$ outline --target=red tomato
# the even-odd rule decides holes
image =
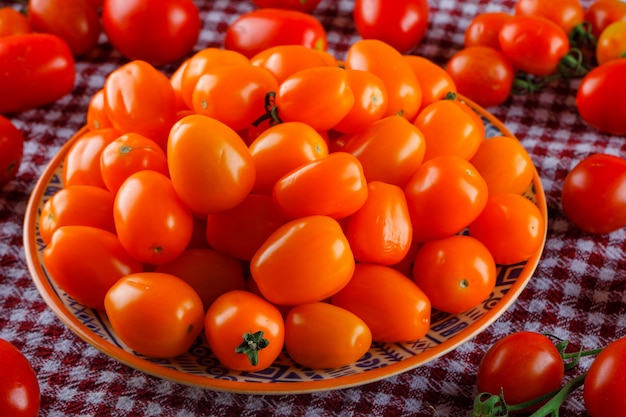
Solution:
[[[475,102],[479,105],[485,107],[497,106],[503,103],[509,98],[515,77],[515,70],[508,57],[497,49],[486,46],[470,46],[462,49],[454,54],[447,63],[446,70],[453,80],[458,92]]]
[[[429,8],[427,0],[396,0],[392,2],[381,0],[356,0],[354,3],[353,14],[356,30],[363,39],[378,39],[394,47],[401,53],[405,53],[414,48],[421,42],[427,30],[429,22]]]
[[[42,241],[47,244],[51,242],[54,231],[63,226],[72,225],[80,225],[97,227],[115,234],[115,227],[113,219],[113,210],[114,194],[102,188],[88,185],[72,185],[60,190],[44,203],[41,212],[39,229]]]
[[[593,35],[598,38],[607,26],[614,22],[626,20],[626,3],[620,0],[597,0],[592,2],[590,6],[585,10],[584,21],[589,22],[590,24]]]
[[[24,139],[22,132],[14,126],[12,122],[4,116],[0,115],[0,189],[15,177],[20,167],[23,155]]]
[[[327,49],[327,36],[325,28],[318,19],[310,14],[294,10],[288,10],[276,8],[262,8],[243,14],[230,24],[226,31],[224,39],[224,47],[229,50],[237,51],[249,58],[270,47],[280,45],[302,45],[307,47],[324,51]]]
[[[288,77],[300,70],[313,67],[326,66],[336,66],[337,62],[333,55],[325,51],[310,48],[303,45],[277,45],[263,50],[249,59],[252,64],[269,70],[280,84]]]
[[[541,16],[552,21],[561,27],[568,36],[575,27],[581,24],[584,20],[584,9],[580,0],[559,0],[558,2],[537,0],[517,0],[515,6],[515,15],[537,16]]]
[[[206,215],[235,207],[245,199],[254,185],[256,172],[250,151],[241,137],[224,123],[206,116],[194,114],[184,117],[175,124],[171,130],[168,143],[167,155],[170,174],[176,192],[189,208],[198,215]]]
[[[522,16],[515,17],[504,24],[499,34],[500,48],[509,59],[515,68],[535,76],[545,76],[555,73],[559,64],[569,51],[569,40],[565,31],[558,25],[552,21],[540,16]]]
[[[452,78],[443,68],[426,58],[415,55],[404,55],[403,57],[409,64],[417,78],[420,87],[422,100],[419,110],[420,111],[429,104],[435,101],[445,98],[448,93],[456,93],[457,89]]]
[[[106,189],[102,176],[100,166],[101,155],[105,147],[119,136],[119,132],[111,128],[89,131],[82,134],[71,146],[65,158],[62,170],[63,184],[67,187],[73,185],[91,185]]]
[[[491,294],[495,286],[496,280],[496,264],[493,257],[487,247],[478,240],[472,237],[464,235],[457,235],[434,240],[425,243],[418,251],[415,258],[413,269],[413,280],[417,285],[427,296],[433,308],[442,311],[453,314],[458,314],[469,310],[477,306]]]
[[[41,395],[40,388],[36,373],[28,359],[15,345],[4,339],[0,339],[0,368],[3,370],[0,373],[0,412],[3,416],[20,417],[36,417],[39,415],[41,400]]]
[[[4,37],[0,43],[0,113],[14,113],[45,105],[54,102],[67,94],[73,89],[75,80],[75,62],[70,49],[62,39],[52,34],[33,33]]]
[[[280,354],[284,346],[285,330],[283,318],[279,310],[267,301],[251,292],[236,290],[225,293],[221,296],[209,307],[204,320],[204,330],[210,348],[220,362],[229,369],[243,371],[260,371],[269,367]]]
[[[415,283],[398,271],[389,267],[375,264],[360,263],[355,266],[354,274],[346,286],[331,298],[331,303],[352,312],[363,320],[370,329],[373,341],[391,343],[407,341],[415,341],[425,336],[430,327],[431,305],[426,295]]]
[[[153,272],[144,272],[126,275],[118,280],[105,295],[105,310],[112,326],[119,338],[134,351],[147,356],[162,358],[174,357],[186,352],[201,332],[203,327],[204,311],[202,302],[195,290],[181,279],[169,274]]]
[[[354,270],[355,261],[349,243],[337,221],[327,216],[307,216],[287,222],[272,233],[252,258],[250,268],[252,276],[264,297],[273,303],[281,305],[293,305],[324,300],[343,288],[350,279]]]
[[[346,152],[334,152],[324,158],[307,163],[292,171],[278,180],[273,188],[273,199],[278,208],[286,217],[293,218],[312,215],[325,215],[338,219],[346,217],[352,214],[362,207],[368,197],[367,182],[364,175],[362,165],[356,157]]]
[[[559,352],[550,339],[542,334],[532,332],[520,331],[504,337],[491,346],[479,364],[477,379],[477,384],[479,392],[487,392],[493,395],[498,395],[502,392],[504,399],[508,404],[517,405],[553,391],[560,387],[564,376],[564,364]]]
[[[579,114],[586,123],[603,132],[618,135],[626,135],[626,120],[623,116],[626,111],[626,85],[623,78],[626,68],[626,59],[622,58],[604,64],[591,70],[582,80],[579,85],[576,97],[576,104]]]
[[[142,60],[157,66],[174,62],[183,58],[190,52],[195,45],[198,38],[201,26],[199,11],[192,0],[161,0],[157,2],[152,2],[145,0],[105,0],[102,9],[102,20],[103,28],[110,42],[122,55],[131,60]]]
[[[88,0],[28,0],[28,14],[33,31],[55,34],[66,41],[72,52],[76,56],[84,55],[94,49],[98,42],[101,30],[101,26],[97,8],[92,5]]]
[[[289,311],[285,321],[285,347],[288,354],[294,361],[303,366],[314,369],[337,368],[354,363],[366,353],[371,345],[372,339],[371,332],[363,320],[353,313],[340,307],[324,302],[315,302],[296,306]],[[310,343],[313,339],[316,343]]]
[[[596,50],[596,58],[599,65],[605,64],[606,62],[622,58],[626,58],[626,20],[612,23],[603,31],[597,41]]]
[[[29,33],[32,31],[30,23],[26,15],[9,6],[0,7],[0,37],[5,37],[5,36]]]
[[[499,33],[503,25],[514,17],[510,14],[505,12],[484,12],[475,16],[465,30],[464,39],[464,47],[479,46],[485,46],[500,50],[499,37]]]
[[[42,258],[48,272],[54,281],[71,297],[85,306],[100,310],[104,310],[104,301],[106,293],[121,277],[128,274],[142,271],[143,265],[137,260],[133,258],[125,251],[116,235],[100,228],[78,225],[71,225],[58,228],[52,236],[51,242],[44,251]]]
[[[169,131],[176,120],[176,97],[168,78],[147,62],[135,60],[121,66],[110,73],[105,80],[104,89],[105,112],[115,129],[122,133],[134,132],[143,135],[156,142],[165,150]]]
[[[626,160],[617,156],[606,154],[594,154],[583,159],[568,173],[563,183],[561,195],[561,203],[564,213],[568,220],[586,233],[599,234],[605,234],[626,227],[626,211],[625,207],[626,195]]]
[[[299,11],[304,12],[312,12],[317,7],[321,0],[252,0],[252,3],[261,8],[279,8],[290,9]]]
[[[113,127],[106,113],[104,97],[104,90],[100,88],[91,98],[87,110],[87,125],[90,130],[104,129]]]
[[[626,381],[626,338],[621,338],[611,343],[602,350],[595,358],[591,364],[584,382],[583,398],[585,403],[585,406],[591,417],[596,417],[612,415],[621,415],[626,414],[626,405],[624,401],[624,393],[623,388]]]
[[[439,156],[425,162],[410,179],[405,189],[413,230],[413,241],[420,242],[446,237],[456,234],[469,225],[482,211],[486,204],[488,197],[488,190],[485,181],[474,167],[467,161],[457,156]]]

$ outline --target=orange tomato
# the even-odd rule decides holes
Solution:
[[[90,130],[104,129],[113,127],[113,126],[106,113],[104,101],[104,90],[100,88],[91,98],[87,110],[86,120],[87,118],[87,125]]]
[[[118,131],[112,128],[101,129],[85,132],[72,144],[66,156],[62,169],[63,182],[65,186],[78,185],[91,185],[106,189],[106,186],[102,177],[100,166],[100,159],[103,149],[120,135]]]
[[[606,27],[597,40],[596,51],[596,59],[599,65],[602,65],[609,61],[626,57],[626,20],[615,22]]]
[[[484,12],[475,16],[465,30],[464,39],[464,47],[479,46],[485,46],[500,50],[499,37],[499,32],[503,25],[514,17],[511,13],[497,11],[499,12]]]
[[[190,59],[186,59],[182,64],[177,67],[171,75],[169,79],[173,90],[175,94],[176,109],[178,112],[186,110],[190,110],[185,101],[183,97],[183,93],[182,86],[184,73],[189,63]]]
[[[313,67],[336,66],[336,60],[334,56],[325,51],[310,48],[303,45],[277,45],[263,50],[250,59],[251,64],[258,67],[264,68],[271,72],[278,83],[281,83],[287,78],[300,70]]]
[[[403,57],[409,64],[416,76],[421,89],[421,103],[418,112],[432,102],[445,98],[448,93],[456,93],[457,89],[453,79],[449,75],[444,68],[438,65],[427,58],[415,55],[403,55]]]

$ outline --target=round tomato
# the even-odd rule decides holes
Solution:
[[[353,16],[356,30],[363,39],[378,39],[390,45],[402,53],[406,53],[420,43],[426,32],[429,22],[429,8],[427,0],[396,0],[392,2],[381,0],[355,0],[353,10]]]
[[[8,119],[0,114],[0,189],[15,177],[19,169],[23,157],[24,139],[22,132]]]
[[[106,292],[123,276],[128,274],[142,271],[143,265],[127,253],[114,233],[96,227],[77,225],[59,227],[54,233],[51,241],[43,252],[43,262],[52,279],[71,297],[87,307],[103,310]]]
[[[560,0],[557,2],[553,1],[531,0],[517,0],[514,9],[515,15],[536,16],[541,16],[552,21],[561,27],[568,36],[575,27],[581,24],[584,20],[584,9],[580,0]]]
[[[170,63],[181,59],[190,52],[195,45],[201,29],[201,21],[198,9],[192,0],[161,0],[157,2],[152,2],[148,0],[105,0],[102,9],[102,22],[103,28],[110,42],[122,55],[131,60],[142,60],[154,65],[161,65]]]
[[[567,175],[563,183],[561,195],[561,203],[563,211],[568,220],[586,233],[599,234],[605,234],[626,227],[626,160],[617,156],[606,154],[593,154],[580,161]]]
[[[531,400],[560,388],[564,374],[564,364],[559,352],[553,343],[548,337],[538,333],[524,331],[520,331],[504,337],[491,346],[479,364],[477,376],[477,386],[479,391],[497,395],[502,394],[507,404],[516,405]]]
[[[598,417],[612,415],[621,415],[626,414],[626,404],[624,401],[624,393],[623,388],[626,383],[626,338],[621,338],[611,343],[602,350],[595,358],[589,367],[587,375],[585,378],[583,395],[585,406],[591,417]]]
[[[241,371],[260,371],[269,367],[280,354],[284,346],[285,330],[283,318],[279,310],[270,303],[259,296],[247,291],[235,290],[226,293],[217,298],[207,311],[204,322],[204,331],[210,348],[220,362],[229,369]]]
[[[75,62],[71,51],[66,42],[56,35],[41,33],[29,33],[2,38],[0,45],[0,113],[15,113],[30,109],[54,102],[67,94],[73,89],[75,80]]]
[[[436,64],[427,58],[415,55],[404,55],[403,57],[409,64],[417,78],[421,92],[421,104],[419,110],[420,111],[425,107],[433,102],[444,98],[450,93],[456,93],[457,89],[453,79],[444,68]]]
[[[427,296],[433,308],[447,313],[458,314],[476,307],[492,293],[496,282],[496,264],[488,248],[475,238],[464,235],[457,235],[430,241],[421,246],[416,255],[413,268],[413,280]]]
[[[324,302],[315,302],[296,306],[289,311],[285,321],[285,347],[288,354],[294,361],[303,366],[314,369],[327,368],[337,368],[354,363],[366,353],[371,345],[372,339],[371,332],[363,320],[353,313],[340,307]]]
[[[0,37],[5,37],[5,36],[29,33],[32,31],[30,23],[26,15],[9,6],[0,7]]]
[[[454,54],[447,63],[446,70],[453,80],[458,92],[462,94],[483,107],[497,106],[503,103],[509,98],[515,77],[515,70],[509,59],[497,49],[486,46],[471,46],[462,49]]]
[[[104,90],[100,88],[91,98],[87,110],[87,125],[90,130],[104,129],[113,127],[111,122],[106,114],[104,98]]]
[[[100,166],[101,155],[106,146],[113,141],[119,136],[119,132],[112,128],[88,131],[82,134],[71,146],[65,158],[62,170],[62,174],[64,186],[79,185],[91,185],[106,189],[106,186],[102,177]]]
[[[172,182],[177,193],[180,197],[195,214],[206,215],[235,207],[243,201],[254,185],[256,172],[250,151],[241,137],[233,130],[223,123],[207,116],[194,114],[183,117],[172,127],[169,137],[167,155],[169,170]]]
[[[626,3],[620,0],[594,0],[591,4],[585,11],[584,20],[590,24],[593,35],[598,38],[607,26],[614,22],[619,21],[626,20]]]
[[[303,12],[312,12],[317,7],[321,0],[252,0],[252,3],[261,8],[282,8],[295,10]]]
[[[335,220],[327,216],[307,216],[287,222],[272,233],[252,258],[250,266],[251,274],[263,296],[273,303],[281,305],[293,305],[324,300],[343,288],[350,279],[355,267],[354,257],[340,224]]]
[[[482,211],[486,204],[488,197],[487,184],[474,167],[466,160],[457,156],[451,155],[436,157],[423,163],[411,178],[405,189],[413,230],[413,240],[417,242],[423,242],[456,234],[468,226]]]
[[[398,271],[389,267],[375,264],[359,263],[355,268],[352,278],[345,287],[331,298],[331,303],[352,312],[363,320],[371,331],[373,341],[389,343],[408,341],[415,341],[425,336],[430,327],[431,307],[430,301],[424,293],[415,283]]]
[[[603,31],[598,39],[596,47],[596,58],[599,65],[605,64],[608,61],[622,58],[626,58],[626,20],[612,23]]]
[[[467,27],[464,34],[464,47],[479,46],[485,46],[500,50],[499,37],[499,32],[504,24],[512,19],[512,15],[506,12],[484,12],[475,16]]]
[[[327,49],[327,33],[321,22],[315,17],[308,13],[277,8],[261,8],[241,15],[227,27],[224,39],[224,47],[229,50],[237,51],[250,58],[267,48],[279,45],[302,45],[307,47],[324,51]]]
[[[3,416],[20,417],[36,417],[39,415],[41,400],[41,394],[39,382],[35,371],[26,356],[12,343],[4,339],[0,339],[0,366],[2,370],[0,373],[0,412]]]
[[[281,83],[288,77],[300,70],[308,68],[324,66],[336,66],[337,63],[335,57],[328,52],[310,48],[303,45],[277,45],[263,50],[250,58],[250,64],[264,68],[271,72],[277,81]]]
[[[126,275],[118,280],[107,293],[105,299],[105,311],[116,334],[125,344],[135,351],[146,356],[162,358],[174,357],[186,352],[203,329],[204,311],[202,302],[195,290],[181,279],[169,274],[154,272],[140,272]]]

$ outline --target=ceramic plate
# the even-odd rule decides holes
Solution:
[[[426,336],[414,342],[389,344],[375,342],[366,355],[357,362],[339,369],[315,370],[304,368],[294,363],[284,354],[268,369],[258,372],[233,372],[222,366],[211,353],[202,335],[185,355],[171,359],[153,359],[133,352],[117,337],[105,315],[77,303],[60,289],[48,274],[42,262],[42,253],[45,246],[40,237],[38,226],[42,205],[62,187],[62,167],[65,156],[73,143],[84,132],[85,127],[66,143],[46,168],[33,190],[25,216],[24,239],[26,257],[32,278],[42,297],[58,317],[78,336],[107,355],[129,366],[151,375],[189,385],[221,391],[270,394],[301,393],[345,388],[372,382],[412,369],[431,361],[458,347],[485,329],[509,308],[530,280],[539,261],[544,245],[526,262],[498,268],[497,283],[492,295],[480,305],[462,314],[454,315],[433,311],[431,329]],[[488,137],[500,135],[513,136],[505,126],[482,108],[466,100],[483,119]],[[525,195],[536,203],[545,219],[547,215],[545,195],[536,169],[532,182]]]

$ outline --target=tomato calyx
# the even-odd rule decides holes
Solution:
[[[276,92],[270,91],[265,96],[265,108],[266,112],[251,124],[256,127],[266,120],[270,119],[270,127],[283,122],[278,115],[278,108],[275,103]]]
[[[594,49],[597,43],[597,39],[593,32],[592,23],[585,21],[580,23],[573,28],[569,34],[569,38],[570,44],[577,47],[581,47],[588,46]]]
[[[268,339],[264,338],[264,332],[261,330],[253,333],[251,332],[243,334],[243,342],[235,348],[235,352],[241,354],[246,354],[252,366],[256,366],[258,363],[258,352],[263,349],[267,347],[270,343]]]

